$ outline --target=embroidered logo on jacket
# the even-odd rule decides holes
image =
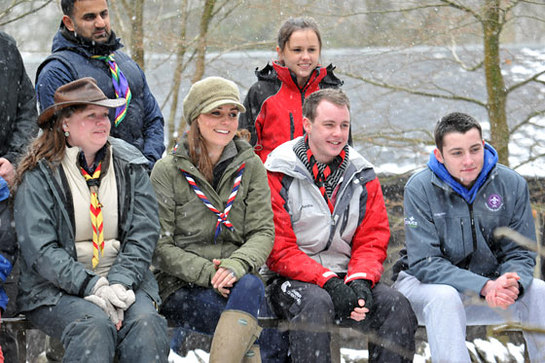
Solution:
[[[497,194],[494,193],[489,196],[486,203],[487,208],[491,211],[495,211],[499,210],[502,206],[503,204],[503,200],[501,196]]]
[[[406,218],[404,220],[405,225],[409,227],[410,228],[416,228],[418,227],[418,223],[415,219],[415,218],[411,216],[412,217]]]

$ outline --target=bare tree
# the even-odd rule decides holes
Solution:
[[[180,90],[183,72],[188,62],[184,61],[187,49],[186,39],[188,18],[188,0],[182,0],[180,7],[180,11],[182,15],[179,25],[179,32],[178,37],[176,40],[176,64],[173,77],[172,92],[172,101],[170,112],[166,124],[167,129],[166,134],[169,136],[167,150],[170,150],[174,145],[174,139],[177,135],[175,131],[176,126],[175,119],[178,107]],[[181,128],[186,126],[182,123]]]
[[[55,0],[4,0],[0,6],[0,27],[17,21],[37,12],[45,7]]]
[[[225,0],[221,2],[214,0],[207,0],[199,1],[197,6],[194,7],[195,10],[202,9],[198,17],[199,21],[198,33],[191,37],[188,27],[190,27],[189,16],[191,12],[189,4],[189,0],[182,0],[180,4],[178,20],[178,35],[174,36],[175,48],[175,67],[172,87],[168,97],[171,98],[171,107],[166,127],[169,138],[168,148],[170,149],[175,141],[173,136],[177,136],[176,127],[176,115],[178,108],[180,93],[180,89],[184,72],[190,63],[194,63],[195,68],[191,77],[191,82],[193,83],[201,79],[205,73],[206,65],[206,55],[210,42],[210,31],[216,29],[222,21],[240,5],[241,1],[235,0]],[[185,128],[183,120],[178,126],[179,131]]]
[[[117,29],[129,39],[129,50],[132,58],[144,71],[145,67],[144,30],[145,25],[144,20],[144,10],[145,0],[111,0],[111,6],[114,11]],[[128,20],[129,26],[125,26],[125,20]],[[119,2],[121,6],[116,5]]]
[[[486,91],[486,100],[462,94],[456,89],[445,89],[435,85],[432,90],[429,86],[416,87],[385,80],[348,72],[347,75],[371,85],[394,91],[432,98],[467,102],[485,109],[489,118],[491,141],[498,152],[500,162],[509,166],[509,142],[513,133],[528,124],[537,116],[545,114],[545,107],[526,109],[526,116],[516,122],[512,122],[509,128],[507,107],[509,96],[520,88],[530,85],[541,85],[545,83],[540,77],[544,74],[545,70],[538,71],[522,80],[507,85],[502,71],[505,64],[501,60],[502,39],[506,37],[505,30],[521,19],[545,22],[545,17],[538,17],[545,9],[545,3],[534,1],[516,1],[494,0],[476,1],[446,0],[414,2],[414,6],[366,11],[365,15],[376,14],[399,14],[414,13],[423,14],[428,23],[421,21],[416,24],[427,24],[422,28],[426,32],[420,37],[425,41],[429,41],[444,44],[450,37],[451,62],[457,62],[462,69],[471,72],[482,72]],[[466,42],[470,37],[478,37],[482,45],[481,60],[471,59],[472,65],[468,65],[460,59],[456,49],[457,44]],[[389,137],[398,142],[415,142],[413,130],[400,130],[393,134],[378,133],[378,139],[384,141]],[[443,28],[437,31],[434,27],[436,21],[443,21]],[[526,11],[515,14],[515,7],[526,6]],[[534,159],[543,155],[539,154],[532,157]]]
[[[196,69],[192,81],[193,83],[201,79],[204,73],[205,56],[206,50],[208,30],[211,21],[213,16],[214,8],[217,0],[205,0],[202,13],[200,20],[199,33],[197,44]]]

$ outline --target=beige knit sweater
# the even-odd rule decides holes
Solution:
[[[91,262],[93,253],[92,238],[93,231],[90,216],[90,191],[77,163],[77,156],[80,151],[77,147],[67,147],[65,156],[62,163],[72,195],[74,208],[75,232],[75,241],[78,261],[90,270],[93,270]],[[105,244],[104,253],[99,259],[99,263],[93,271],[102,276],[106,276],[110,268],[114,262],[119,252],[120,247],[120,243],[117,239],[118,235],[118,208],[117,189],[113,164],[111,161],[111,152],[106,155],[110,160],[108,169],[101,179],[98,195],[99,201],[102,205]]]

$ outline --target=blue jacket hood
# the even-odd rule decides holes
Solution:
[[[454,179],[447,170],[444,164],[440,163],[435,156],[433,150],[430,154],[430,158],[427,165],[438,177],[446,183],[467,202],[471,204],[475,199],[478,191],[486,180],[489,173],[496,165],[498,160],[498,156],[496,151],[492,146],[485,142],[484,151],[484,158],[483,167],[480,173],[472,187],[468,189]]]

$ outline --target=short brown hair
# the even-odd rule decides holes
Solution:
[[[467,114],[459,112],[452,112],[441,118],[437,123],[434,130],[434,138],[437,149],[442,153],[443,142],[444,136],[448,133],[454,132],[458,132],[463,134],[473,128],[477,129],[482,140],[482,129],[480,125],[475,118]]]
[[[313,122],[316,116],[316,111],[319,104],[322,100],[326,100],[336,105],[341,106],[346,106],[350,112],[350,102],[348,98],[344,92],[339,89],[328,88],[319,90],[313,93],[305,99],[303,106],[303,116]]]

